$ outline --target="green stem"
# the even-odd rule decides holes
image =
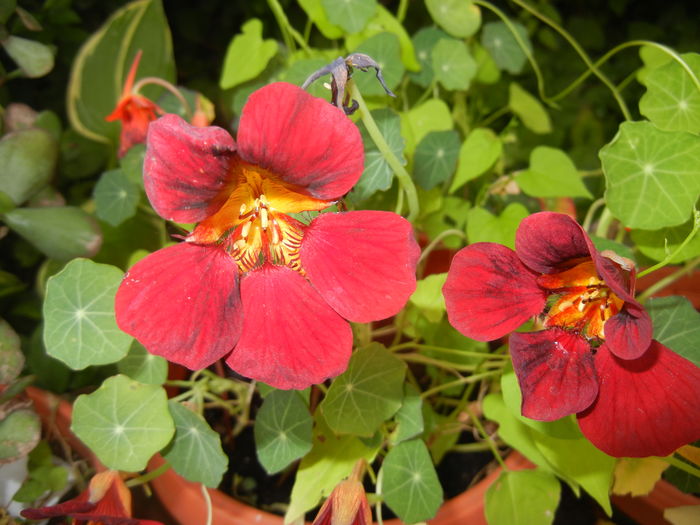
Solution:
[[[605,198],[600,198],[592,203],[587,212],[584,220],[582,226],[584,230],[589,231],[596,211],[602,206],[605,205]]]
[[[466,365],[454,363],[455,362],[441,360],[428,357],[421,354],[409,353],[411,354],[398,354],[398,357],[405,361],[431,365],[448,370],[456,371],[471,372],[475,371],[477,369],[477,365]],[[498,368],[502,368],[502,363],[491,363]],[[483,367],[492,368],[489,363],[481,365]]]
[[[132,88],[132,92],[138,94],[143,87],[150,84],[153,85],[157,85],[165,89],[175,96],[182,106],[188,120],[191,120],[193,116],[193,112],[191,107],[180,91],[174,86],[168,82],[158,77],[143,77]]]
[[[402,343],[391,347],[389,350],[393,352],[405,349],[411,349],[413,348],[438,352],[457,356],[491,358],[509,359],[508,355],[483,352],[470,351],[457,349],[407,342],[409,343]]]
[[[618,90],[615,86],[608,78],[592,61],[586,52],[568,32],[553,20],[538,11],[522,0],[511,0],[516,4],[526,10],[559,33],[571,46],[581,58],[589,69],[610,91],[617,102],[623,115],[626,120],[632,120],[631,114],[625,102],[622,98]]]
[[[555,107],[557,106],[551,99],[546,96],[544,78],[538,64],[529,48],[509,18],[496,6],[485,0],[474,0],[474,4],[479,5],[491,11],[499,17],[508,28],[519,46],[531,65],[537,79],[538,91],[540,98],[548,104]]]
[[[455,386],[477,382],[487,378],[497,376],[501,374],[502,370],[494,370],[478,374],[462,377],[454,381],[438,385],[421,393],[421,398],[425,399],[443,390],[449,389]]]
[[[406,15],[408,4],[408,0],[400,0],[400,2],[397,11],[396,17],[399,22],[403,23],[404,20]]]
[[[420,265],[444,238],[454,235],[459,236],[462,240],[466,240],[466,236],[464,232],[460,230],[454,229],[449,229],[442,232],[424,249],[419,258],[417,264]]]
[[[489,115],[482,120],[482,121],[478,123],[477,127],[488,127],[491,123],[499,118],[504,115],[510,113],[511,109],[509,105],[500,108]]]
[[[277,0],[268,0],[268,4],[276,19],[281,30],[283,39],[288,49],[292,52],[296,49],[294,43],[295,41],[308,55],[312,52],[303,36],[291,25],[282,7]]]
[[[506,465],[498,450],[497,446],[492,438],[486,431],[481,422],[470,409],[467,404],[464,408],[465,412],[469,415],[471,421],[473,421],[474,425],[477,429],[491,450],[495,458],[500,464],[504,471],[508,471],[509,470]]]
[[[647,269],[639,273],[636,277],[640,278],[669,264],[672,259],[685,248],[685,247],[695,236],[700,228],[700,211],[696,210],[694,212],[694,220],[693,229],[681,244],[672,252],[665,257],[662,261]]]
[[[672,455],[663,458],[666,462],[675,467],[697,478],[700,478],[700,469],[681,460]]]
[[[399,160],[391,150],[373,118],[359,90],[353,81],[348,83],[351,98],[358,102],[360,116],[370,136],[381,153],[394,172],[402,189],[406,195],[409,211],[407,218],[408,222],[413,222],[418,215],[419,209],[419,203],[415,186],[409,174]]]
[[[640,303],[644,303],[649,298],[667,286],[679,279],[685,275],[690,273],[694,268],[700,264],[700,256],[688,263],[683,267],[656,282],[639,295],[637,299]]]
[[[158,477],[167,471],[171,466],[169,462],[165,461],[164,463],[157,468],[142,475],[138,477],[129,480],[125,482],[126,486],[130,488],[137,486],[142,485]]]
[[[605,207],[599,219],[598,225],[596,229],[595,234],[599,237],[603,238],[607,238],[607,235],[610,228],[611,223],[614,218],[608,207]]]

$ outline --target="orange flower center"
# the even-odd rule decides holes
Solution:
[[[541,275],[538,279],[538,284],[558,296],[546,314],[545,325],[558,327],[577,331],[589,339],[595,338],[604,339],[604,325],[607,320],[619,312],[624,302],[612,292],[606,284],[598,276],[593,261],[588,259],[560,273]]]
[[[267,261],[273,264],[287,266],[303,274],[300,263],[299,254],[305,227],[304,223],[288,215],[305,211],[319,211],[330,206],[333,202],[313,198],[303,193],[301,189],[288,183],[266,170],[237,159],[233,165],[232,183],[222,192],[223,206],[215,213],[197,225],[187,241],[208,244],[221,242],[237,263],[241,272],[247,272]]]

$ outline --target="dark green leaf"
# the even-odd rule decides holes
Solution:
[[[700,366],[700,315],[686,298],[679,296],[656,298],[649,299],[645,305],[652,319],[654,330],[654,338],[680,355]]]
[[[434,27],[428,27],[422,29],[415,33],[412,39],[413,44],[420,67],[420,72],[416,73],[409,73],[411,80],[420,86],[425,87],[429,86],[433,79],[432,56],[432,50],[439,40],[443,38],[449,38],[447,34],[440,30]]]
[[[425,189],[430,189],[450,178],[449,177],[454,173],[461,145],[458,133],[453,130],[429,132],[420,142],[416,148],[414,155],[414,163],[413,174],[416,181]]]
[[[396,89],[404,73],[404,66],[401,60],[401,50],[399,40],[395,34],[388,32],[382,32],[371,37],[360,44],[353,52],[370,55],[380,67],[385,82],[390,89]],[[374,69],[368,69],[367,73],[357,69],[353,74],[353,78],[363,96],[374,96],[389,97],[376,77]]]
[[[47,184],[51,178],[55,169],[58,152],[57,143],[48,132],[37,128],[30,128],[9,133],[0,140],[0,164],[2,168],[0,172],[0,191],[9,196],[15,205],[20,205]]]
[[[167,361],[162,357],[149,353],[138,341],[133,340],[128,354],[117,363],[118,371],[141,383],[161,385],[167,380],[168,365]]]
[[[51,49],[46,45],[36,41],[11,35],[1,42],[5,50],[20,68],[25,76],[31,78],[38,78],[47,74],[53,69],[54,63],[54,55]]]
[[[432,49],[432,68],[436,80],[448,90],[467,90],[477,71],[477,65],[463,41],[452,39],[441,39]]]
[[[527,56],[508,26],[502,21],[485,23],[482,29],[481,43],[489,52],[498,66],[512,74],[517,74],[521,72],[527,60]],[[526,28],[518,22],[511,21],[512,26],[514,27],[518,34],[522,43],[529,52],[533,50]]]
[[[4,319],[0,318],[0,385],[7,385],[11,383],[18,377],[22,370],[24,363],[24,356],[21,350],[20,342],[20,338],[10,325]]]
[[[97,216],[101,219],[116,227],[127,219],[135,216],[139,198],[139,192],[138,187],[133,184],[120,168],[103,173],[96,185],[95,184],[94,194]]]

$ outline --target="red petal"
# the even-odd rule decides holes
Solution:
[[[514,368],[522,391],[522,414],[529,418],[544,421],[552,421],[568,415],[582,411],[592,404],[598,392],[598,383],[593,363],[592,351],[589,345],[583,338],[560,329],[550,329],[533,333],[513,333],[510,337],[510,350]]]
[[[554,273],[562,269],[560,265],[574,259],[591,256],[588,236],[582,228],[568,215],[552,212],[540,212],[529,216],[522,221],[516,233],[516,252],[523,263],[533,270],[542,273]]]
[[[150,352],[194,370],[204,368],[223,356],[233,348],[240,334],[242,314],[238,285],[238,269],[232,258],[220,248],[181,243],[155,252],[139,262],[127,272],[116,296],[115,306],[117,323],[122,330],[137,338]]]
[[[305,231],[301,249],[301,262],[308,278],[325,301],[342,316],[354,322],[368,322],[386,318],[397,313],[404,305],[416,287],[416,264],[420,251],[415,239],[411,224],[400,216],[390,212],[374,211],[359,211],[342,213],[328,213],[317,216]]]
[[[220,194],[229,179],[229,167],[235,151],[235,144],[233,139],[224,129],[213,126],[204,128],[192,126],[176,115],[170,114],[162,117],[151,124],[148,130],[146,154],[144,164],[144,183],[146,192],[153,207],[159,215],[168,220],[186,223],[198,222],[212,214],[222,205],[225,199]]]
[[[584,435],[597,447],[611,456],[628,457],[666,456],[683,445],[700,439],[700,368],[656,341],[652,341],[648,351],[637,360],[625,360],[617,358],[607,350],[606,345],[601,346],[595,356],[595,365],[600,383],[599,395],[595,403],[579,417],[579,424]]]
[[[529,318],[540,313],[545,306],[546,294],[536,283],[536,275],[523,265],[512,250],[502,245],[491,243],[475,243],[459,251],[453,259],[443,291],[450,323],[465,336],[482,341],[494,340],[514,330]]]
[[[604,328],[605,334],[605,341],[609,350],[617,356],[623,359],[635,359],[641,356],[649,347],[652,341],[653,329],[651,320],[644,308],[636,302],[626,303],[623,310],[606,321]]]
[[[348,192],[357,181],[362,173],[364,157],[362,140],[358,129],[341,110],[322,99],[314,97],[298,87],[287,83],[273,83],[254,92],[243,109],[238,132],[238,146],[240,155],[244,160],[267,169],[280,176],[286,181],[306,188],[313,197],[326,200],[338,198]]]
[[[226,362],[234,370],[247,377],[261,381],[280,389],[302,389],[340,374],[347,368],[352,346],[352,332],[348,323],[328,306],[308,282],[299,274],[288,267],[268,265],[246,274],[241,280],[241,294],[245,314],[241,339]]]
[[[37,508],[31,508],[22,510],[20,514],[25,518],[33,520],[39,520],[52,517],[65,516],[72,516],[77,513],[85,513],[95,509],[95,504],[75,498],[56,505]]]

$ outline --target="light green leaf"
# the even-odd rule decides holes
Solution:
[[[101,236],[99,228],[94,218],[80,208],[69,206],[59,206],[40,208],[20,208],[12,210],[4,215],[4,221],[9,227],[47,256],[58,261],[65,261],[78,257],[91,257],[99,250],[101,243]]]
[[[515,179],[524,193],[534,197],[585,197],[592,198],[591,194],[585,186],[573,162],[565,152],[559,149],[546,146],[538,146],[531,152],[529,169],[518,174]]]
[[[62,271],[48,279],[43,312],[45,321],[44,328],[44,341],[48,354],[62,361],[77,371],[88,366],[115,362],[123,358],[129,350],[132,338],[117,327],[114,315],[114,300],[117,289],[122,279],[122,272],[113,266],[98,264],[86,259],[76,259],[67,264]]]
[[[375,13],[377,6],[376,0],[321,0],[324,9],[327,17],[330,22],[341,27],[349,33],[355,33],[362,30]]]
[[[359,202],[369,197],[377,191],[384,191],[390,188],[395,174],[383,155],[377,148],[364,125],[360,123],[360,130],[362,135],[365,152],[364,170],[359,180],[349,195],[350,201]],[[388,108],[371,111],[372,116],[394,155],[405,165],[405,160],[403,156],[404,141],[401,135],[401,126],[399,116],[392,110]]]
[[[37,445],[41,436],[41,422],[37,414],[31,410],[27,409],[14,410],[6,416],[0,419],[0,464],[8,463],[25,456]]]
[[[432,50],[439,40],[443,38],[449,38],[447,34],[433,26],[421,29],[414,34],[412,38],[413,45],[420,67],[420,72],[408,74],[412,81],[422,87],[428,87],[433,80],[432,57]]]
[[[149,384],[162,385],[167,378],[168,368],[168,363],[164,358],[150,353],[137,341],[133,340],[128,355],[117,363],[118,371],[123,374],[139,382]]]
[[[519,86],[519,84],[512,82],[509,88],[509,107],[514,114],[518,116],[526,127],[535,133],[540,134],[546,134],[552,131],[550,117],[545,109],[536,98]]]
[[[307,406],[297,391],[291,390],[287,391],[275,390],[265,397],[264,401],[256,416],[254,429],[256,452],[261,464],[269,474],[281,471],[291,463],[305,455],[312,447],[312,428],[313,422]]]
[[[657,46],[646,45],[639,47],[639,55],[644,65],[636,71],[637,80],[641,83],[645,85],[648,74],[655,69],[672,60],[671,56],[666,52],[660,49]]]
[[[73,63],[67,96],[67,109],[70,122],[73,128],[86,137],[95,141],[117,143],[120,127],[118,123],[105,121],[105,117],[112,112],[121,96],[124,83],[135,56],[140,49],[144,52],[139,66],[137,78],[159,77],[171,83],[175,83],[175,69],[170,32],[160,0],[136,0],[117,10],[82,46]],[[152,99],[163,89],[151,86],[145,88],[142,94]]]
[[[162,387],[154,385],[146,385],[132,380],[121,374],[109,378],[93,393],[79,396],[74,402],[71,429],[97,456],[104,465],[112,469],[133,472],[143,470],[151,456],[169,443],[173,436],[175,429],[173,421],[168,409],[166,393]]]
[[[264,71],[269,61],[278,52],[278,46],[276,41],[272,39],[263,40],[262,36],[263,24],[259,19],[253,18],[244,23],[241,28],[241,33],[234,36],[229,45],[224,60],[219,85],[223,89],[228,89],[255,78]]]
[[[433,98],[420,105],[414,107],[407,112],[401,113],[401,134],[406,141],[405,150],[406,155],[411,156],[417,144],[429,133],[433,131],[441,131],[453,129],[451,113],[446,103],[440,99]]]
[[[679,226],[659,229],[659,230],[649,230],[635,229],[631,231],[631,236],[637,248],[646,256],[657,261],[664,260],[666,256],[675,251],[685,240],[692,231],[694,219],[691,220]],[[694,258],[700,255],[700,235],[696,233],[694,236],[683,249],[670,260],[670,263],[677,264]]]
[[[20,205],[28,199],[48,183],[53,174],[56,164],[58,153],[58,145],[49,133],[41,129],[35,128],[28,128],[6,134],[0,141],[0,164],[2,168],[0,172],[0,191],[7,195],[16,205]]]
[[[316,424],[313,435],[313,448],[301,461],[298,469],[294,486],[292,490],[289,507],[285,516],[285,522],[289,523],[303,516],[305,512],[315,507],[323,496],[328,496],[339,482],[350,475],[357,460],[365,459],[368,463],[372,462],[378,450],[378,446],[368,447],[358,437],[350,436],[336,436],[329,428],[320,414],[316,411]]]
[[[700,315],[686,297],[676,296],[658,298],[650,298],[645,305],[652,319],[654,330],[654,338],[677,353],[700,367]]]
[[[336,433],[347,433],[362,436],[372,436],[382,423],[393,415],[401,405],[403,394],[403,381],[406,369],[406,365],[380,344],[374,343],[357,351],[352,355],[347,370],[334,380],[320,406],[328,425]]]
[[[175,436],[162,454],[165,460],[169,462],[175,471],[187,480],[200,483],[215,489],[219,484],[228,467],[228,458],[222,448],[220,435],[211,428],[205,420],[178,402],[170,401],[166,404],[175,425]]]
[[[133,184],[121,169],[115,169],[103,173],[94,188],[94,194],[97,216],[113,226],[117,226],[127,219],[133,217],[136,213],[139,197],[139,192],[138,187]]]
[[[8,54],[20,68],[25,76],[31,78],[38,78],[47,74],[53,69],[54,63],[54,54],[48,46],[39,42],[11,35],[1,42],[5,50]]]
[[[418,307],[428,320],[432,322],[439,322],[445,311],[445,302],[442,293],[442,288],[445,283],[447,277],[447,273],[431,274],[418,282],[416,289],[409,299],[410,303]]]
[[[552,524],[559,501],[561,488],[556,476],[548,472],[539,470],[522,470],[518,471],[503,471],[495,483],[488,488],[485,498],[485,513],[489,525],[528,525],[532,524],[547,525]]]
[[[422,440],[416,439],[403,442],[391,449],[385,458],[382,467],[383,482],[385,502],[400,519],[407,523],[414,523],[427,520],[434,516],[443,501],[442,488],[438,480],[432,460],[427,448]]]
[[[4,319],[0,318],[0,384],[8,385],[14,381],[20,374],[24,365],[25,360],[20,345],[20,338],[11,326]]]
[[[512,74],[517,74],[521,72],[527,60],[527,56],[516,39],[508,26],[502,21],[485,23],[482,29],[481,43],[491,55],[498,67]],[[526,49],[530,52],[532,51],[532,45],[529,38],[527,30],[520,22],[510,21],[517,32]]]
[[[599,151],[603,170],[607,183],[606,202],[613,215],[621,220],[624,225],[631,228],[655,229],[682,224],[687,221],[700,194],[700,137],[684,132],[669,132],[660,130],[648,122],[623,122],[613,140]]]
[[[447,90],[467,90],[477,71],[477,64],[470,54],[466,46],[463,41],[452,39],[440,39],[432,49],[432,67],[436,80],[442,84]]]
[[[452,182],[449,192],[453,193],[464,184],[486,172],[500,157],[502,153],[502,142],[490,128],[475,128],[469,134],[460,149],[458,165],[456,174]]]
[[[404,67],[401,60],[399,40],[395,34],[388,32],[383,32],[372,36],[357,46],[353,52],[366,54],[373,58],[379,66],[386,84],[391,89],[396,89],[404,73]],[[353,74],[353,78],[363,96],[373,96],[388,97],[377,78],[374,70],[370,69],[366,72],[357,70]]]
[[[472,50],[473,56],[477,64],[477,68],[476,81],[485,84],[494,84],[500,80],[501,76],[500,69],[487,50],[483,46],[476,42],[472,42]]]
[[[481,13],[479,7],[475,5],[471,0],[426,0],[425,4],[433,20],[446,31],[453,36],[460,38],[468,37],[474,34],[479,28],[481,24]]]
[[[514,250],[515,237],[515,233],[521,221],[530,214],[523,204],[513,202],[509,204],[502,212],[499,216],[494,215],[485,209],[480,207],[474,207],[467,212],[467,236],[469,243],[482,242],[495,242],[509,247]]]
[[[424,188],[429,190],[448,179],[455,172],[461,144],[458,133],[453,130],[447,130],[428,133],[418,145],[414,154],[413,165],[413,176],[417,183]]]
[[[344,33],[343,29],[340,27],[331,23],[328,18],[322,4],[322,0],[297,0],[297,1],[322,34],[331,41],[342,37]]]
[[[640,99],[639,106],[641,114],[645,116],[660,129],[671,131],[685,131],[693,133],[700,133],[700,93],[689,75],[678,62],[673,60],[651,70],[643,78],[648,91]],[[700,76],[700,55],[696,53],[688,53],[680,56],[696,76]]]
[[[404,386],[404,396],[402,406],[395,415],[395,419],[397,426],[392,438],[392,443],[397,444],[414,437],[423,432],[424,428],[424,423],[422,409],[422,399],[417,389],[408,382]]]

